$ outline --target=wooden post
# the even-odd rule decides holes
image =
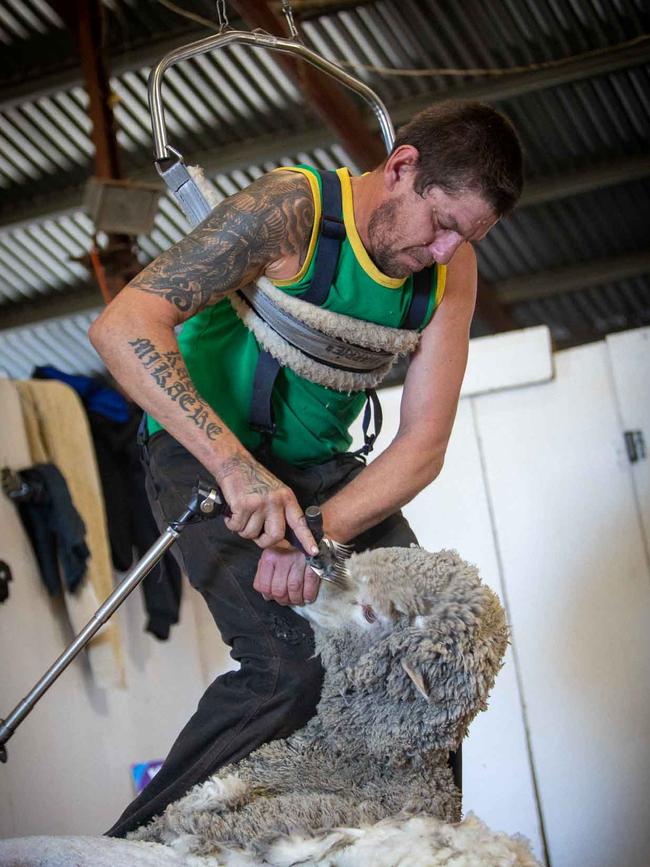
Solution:
[[[92,138],[95,149],[94,173],[97,178],[110,180],[122,178],[115,122],[112,106],[113,96],[110,88],[108,64],[104,46],[104,15],[100,0],[57,0],[56,7],[75,36],[79,48],[80,60],[89,101],[89,113],[92,123]],[[101,289],[106,304],[142,269],[134,251],[134,238],[128,234],[115,233],[108,235],[107,248],[94,250],[83,262],[93,271]]]

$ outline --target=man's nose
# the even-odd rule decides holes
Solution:
[[[447,264],[451,259],[458,248],[463,243],[464,239],[458,232],[450,230],[438,233],[433,242],[429,245],[428,249],[433,259],[438,263],[443,264]]]

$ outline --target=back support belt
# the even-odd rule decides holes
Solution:
[[[306,324],[279,307],[254,284],[240,290],[239,294],[266,323],[289,343],[310,357],[335,368],[351,371],[371,371],[379,369],[395,358],[395,354],[387,351],[367,349],[357,345],[351,344],[334,336],[330,336]]]

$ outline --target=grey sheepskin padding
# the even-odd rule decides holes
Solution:
[[[420,337],[419,332],[387,327],[321,308],[293,296],[275,287],[268,278],[262,277],[254,285],[284,311],[324,334],[370,350],[380,350],[393,353],[393,357],[374,370],[366,372],[340,370],[318,362],[290,344],[265,322],[240,296],[233,294],[229,299],[236,313],[247,329],[253,333],[259,344],[283,365],[306,379],[344,393],[364,390],[378,385],[386,376],[398,357],[414,352],[418,345]],[[191,166],[188,170],[210,206],[215,207],[219,201],[216,192],[199,167]]]
[[[262,277],[256,283],[258,290],[268,297],[280,308],[310,326],[329,336],[337,337],[347,342],[367,349],[393,353],[399,356],[413,352],[418,346],[420,335],[415,331],[389,327],[362,320],[313,305],[283,291],[274,286],[268,278]]]
[[[265,867],[298,867],[429,867],[542,867],[531,853],[530,844],[524,838],[494,832],[470,813],[462,823],[451,825],[426,815],[383,820],[365,828],[341,828],[307,837],[280,838],[271,846],[263,861],[239,851],[224,851],[218,856],[183,855],[163,845],[93,837],[34,837],[0,841],[0,866],[5,867]]]
[[[267,278],[260,278],[256,283],[257,288],[277,303],[278,298],[284,299],[278,306],[327,335],[367,349],[380,349],[395,353],[385,363],[371,371],[350,371],[334,368],[315,360],[290,344],[272,328],[238,295],[229,296],[230,302],[241,321],[254,335],[261,346],[277,359],[282,366],[288,367],[303,378],[342,392],[359,391],[377,386],[386,376],[398,358],[416,350],[420,336],[418,332],[390,328],[329,311],[288,295],[275,287]]]
[[[170,848],[157,844],[133,842],[104,837],[74,836],[34,836],[22,838],[0,840],[0,867],[189,867],[187,859],[183,856],[177,854]]]
[[[448,751],[459,745],[474,714],[483,709],[506,650],[507,630],[503,610],[495,594],[480,582],[476,569],[448,550],[434,555],[416,547],[379,549],[352,556],[349,562],[350,584],[344,592],[325,582],[316,603],[301,610],[314,624],[316,647],[326,670],[317,716],[292,737],[264,745],[239,763],[223,768],[130,838],[167,844],[186,855],[221,857],[234,851],[266,863],[275,846],[291,846],[291,841],[317,838],[336,829],[366,828],[386,819],[430,816],[448,823],[459,823],[461,804],[448,765]]]

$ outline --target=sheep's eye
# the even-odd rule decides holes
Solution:
[[[372,623],[376,622],[377,618],[375,613],[371,606],[367,604],[362,605],[363,615],[367,622]]]

